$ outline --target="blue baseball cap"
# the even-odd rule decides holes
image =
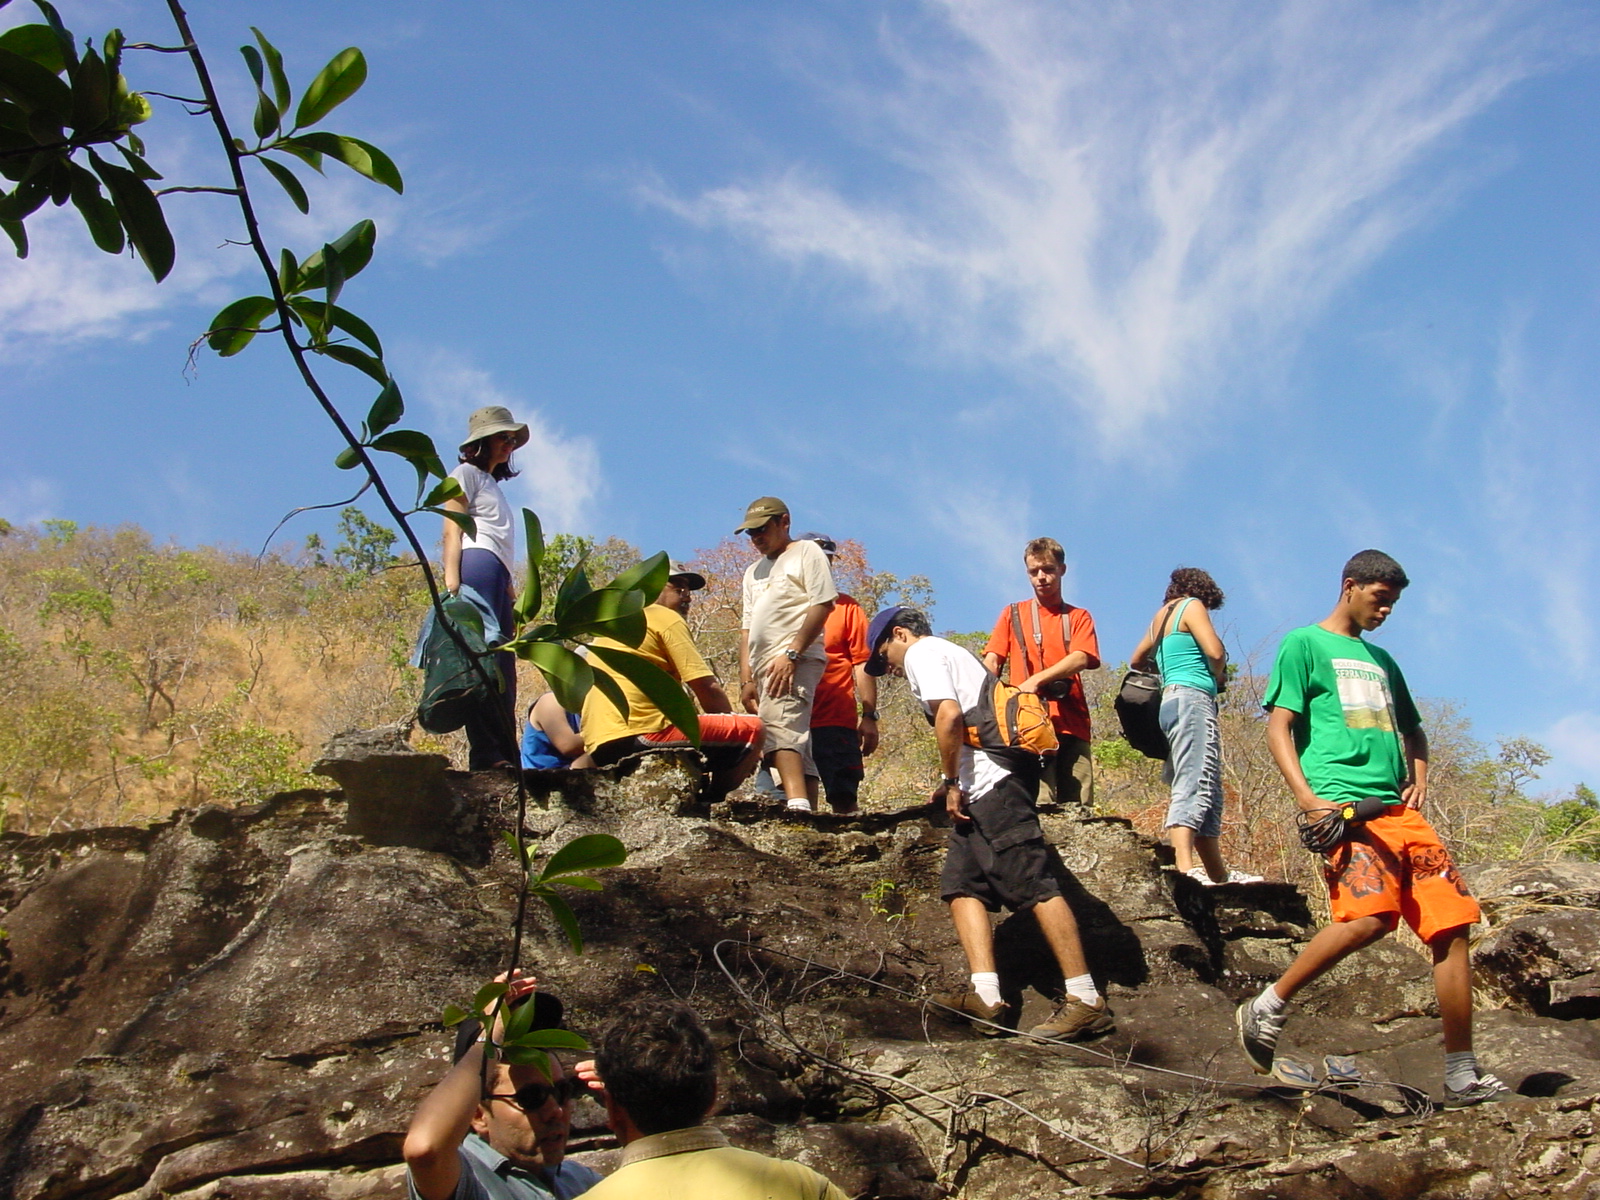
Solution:
[[[869,624],[867,639],[870,656],[864,667],[866,674],[879,678],[887,672],[888,663],[880,651],[881,644],[889,634],[893,622],[899,615],[907,610],[908,606],[902,605],[893,605],[878,612]]]

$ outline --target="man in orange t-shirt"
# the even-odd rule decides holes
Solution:
[[[1053,759],[1047,759],[1042,777],[1051,799],[1091,806],[1093,801],[1090,719],[1080,673],[1100,666],[1097,637],[1092,617],[1087,610],[1064,602],[1061,587],[1066,565],[1062,546],[1053,538],[1037,538],[1026,545],[1023,560],[1035,593],[1032,599],[1005,607],[982,654],[986,668],[998,675],[1005,664],[1010,663],[1009,681],[1023,691],[1046,697],[1060,745]]]
[[[864,774],[863,758],[872,754],[878,742],[877,679],[864,673],[864,665],[870,656],[866,642],[867,618],[857,601],[841,592],[824,626],[823,639],[827,662],[814,698],[811,723],[811,750],[827,801],[835,813],[851,813],[857,809],[859,787]],[[837,553],[836,542],[822,534],[806,533],[801,538],[817,542],[832,563]]]

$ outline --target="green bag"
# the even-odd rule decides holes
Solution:
[[[427,732],[442,734],[462,728],[469,714],[487,707],[505,687],[498,666],[484,639],[482,616],[471,603],[454,596],[443,603],[444,621],[435,617],[423,644],[421,658],[424,680],[422,696],[417,709],[417,723]],[[481,662],[494,686],[493,693],[485,684],[481,673],[474,667],[473,658]],[[470,653],[465,653],[446,629],[445,621],[458,632]]]

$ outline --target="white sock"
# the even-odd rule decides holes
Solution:
[[[1069,995],[1092,1007],[1097,1006],[1101,998],[1091,974],[1086,973],[1081,975],[1069,978],[1064,981],[1064,988]]]
[[[1281,998],[1273,985],[1265,989],[1252,1003],[1253,1010],[1260,1014],[1269,1016],[1281,1014],[1287,1006],[1288,1001]]]
[[[1473,1050],[1462,1052],[1446,1052],[1445,1057],[1445,1080],[1447,1087],[1459,1092],[1464,1090],[1476,1082],[1480,1076],[1480,1070]]]
[[[976,972],[971,974],[971,983],[973,988],[985,1004],[993,1005],[1001,1002],[998,972]]]

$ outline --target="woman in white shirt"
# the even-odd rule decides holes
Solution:
[[[512,581],[515,557],[515,529],[512,509],[501,491],[500,482],[518,474],[509,464],[514,451],[529,441],[528,425],[516,422],[507,408],[489,405],[471,413],[467,438],[459,447],[460,463],[450,474],[462,486],[463,497],[447,501],[445,507],[471,515],[476,525],[476,535],[468,536],[454,521],[444,521],[443,562],[445,588],[454,595],[467,586],[486,604],[499,623],[499,641],[509,640],[514,634]],[[520,757],[517,734],[515,655],[503,651],[494,656],[505,684],[500,704],[468,719],[465,727],[469,742],[469,770],[515,767]]]

